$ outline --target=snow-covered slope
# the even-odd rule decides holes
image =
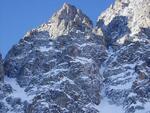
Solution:
[[[15,45],[11,49],[4,60],[4,69],[5,73],[4,82],[0,82],[0,113],[150,113],[150,43],[149,0],[116,0],[115,4],[106,10],[99,18],[96,26],[94,29],[91,21],[82,11],[71,5],[65,3],[61,9],[57,11],[47,23],[40,26],[40,27],[29,32]]]

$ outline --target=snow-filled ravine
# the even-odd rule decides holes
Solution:
[[[4,82],[5,84],[9,84],[12,88],[13,92],[9,95],[14,98],[19,98],[23,101],[28,101],[29,102],[33,99],[34,95],[29,95],[25,92],[25,88],[20,87],[15,78],[10,78],[6,76],[4,78]]]
[[[98,106],[94,106],[94,108],[98,109],[100,113],[124,113],[125,110],[121,107],[123,106],[118,106],[114,104],[111,104],[107,98],[106,97],[102,99],[100,104]]]

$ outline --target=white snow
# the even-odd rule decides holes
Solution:
[[[96,45],[94,44],[96,43],[87,42],[89,43],[85,43],[80,45],[78,44],[79,47],[92,46]]]
[[[64,68],[56,69],[55,68],[51,70],[50,71],[45,73],[45,75],[56,75],[60,72],[64,72],[69,70]]]
[[[82,76],[81,78],[84,80],[89,79],[89,77],[87,76]]]
[[[46,102],[42,102],[40,103],[48,108],[49,106],[50,105]]]
[[[125,112],[123,108],[121,107],[123,106],[118,106],[114,104],[109,103],[109,100],[107,98],[103,98],[101,101],[100,105],[95,106],[97,105],[92,106],[97,109],[100,113],[124,113]]]
[[[4,78],[4,83],[9,84],[10,84],[13,90],[13,93],[9,95],[15,98],[21,98],[22,101],[28,101],[29,102],[33,99],[34,95],[30,96],[24,91],[25,89],[26,88],[21,88],[17,82],[15,78],[10,78],[6,76]]]
[[[100,69],[99,71],[102,76],[103,74],[106,69],[106,68],[103,64],[102,66],[101,64]]]
[[[111,89],[122,90],[126,90],[131,89],[131,88],[133,84],[134,79],[135,81],[136,76],[133,71],[134,70],[130,70],[130,69],[126,71],[116,75],[109,77],[115,82],[119,81],[121,82],[120,84],[116,85],[111,85],[110,87]],[[124,83],[124,82],[123,83],[121,81],[126,81],[124,80],[128,80],[129,81]]]
[[[41,52],[47,52],[51,51],[51,50],[56,52],[60,52],[60,50],[58,50],[52,47],[41,46],[35,49]]]
[[[20,55],[18,56],[14,59],[18,59],[19,60],[24,58],[26,56],[24,55]]]
[[[66,77],[64,77],[58,82],[55,83],[57,84],[61,84],[63,82],[68,81],[72,84],[75,84],[74,81]]]
[[[145,103],[147,104],[141,105],[145,108],[144,109],[136,111],[135,113],[149,113],[150,111],[150,102]]]
[[[110,89],[121,90],[126,90],[131,89],[133,83],[132,82],[128,82],[125,84],[121,84],[114,86],[110,86]]]
[[[53,49],[54,48],[48,48],[45,46],[41,46],[41,48],[40,46],[38,50],[40,50],[42,52],[47,52]]]
[[[59,90],[60,88],[61,83],[67,81],[69,81],[70,84],[75,84],[74,81],[66,77],[63,77],[59,80],[61,81],[56,82],[51,88],[53,90],[57,90],[55,89]]]
[[[77,57],[74,59],[75,60],[71,62],[80,62],[81,64],[85,64],[93,62],[92,59],[90,59],[83,57]]]
[[[125,36],[117,40],[117,43],[120,44],[124,44],[125,42],[127,37]]]
[[[132,97],[137,96],[137,94],[132,92],[128,95],[128,97]]]

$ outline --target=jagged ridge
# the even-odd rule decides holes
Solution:
[[[63,7],[58,11],[54,14],[47,24],[44,24],[38,29],[42,31],[44,30],[48,31],[50,34],[50,36],[54,38],[62,35],[67,34],[70,32],[74,32],[80,30],[78,31],[89,32],[92,30],[92,21],[83,13],[82,12],[80,9],[78,9],[75,7],[69,4],[65,3],[64,3]]]

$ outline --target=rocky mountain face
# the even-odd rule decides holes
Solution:
[[[106,61],[100,66],[104,68],[103,74],[102,74],[105,79],[104,82],[104,88],[105,96],[113,103],[118,105],[122,105],[125,110],[125,113],[149,113],[150,109],[148,108],[150,99],[150,86],[149,88],[150,82],[150,8],[150,4],[149,0],[137,0],[139,1],[131,0],[118,0],[99,17],[97,25],[97,33],[102,34],[107,42],[108,52],[108,57]]]
[[[64,4],[62,8],[53,16],[49,23],[46,24],[37,29],[32,30],[32,31],[27,33],[24,38],[20,40],[18,44],[13,46],[13,47],[6,56],[4,65],[5,67],[5,71],[7,76],[6,81],[11,78],[16,79],[17,83],[23,90],[23,95],[27,95],[21,100],[17,97],[14,98],[12,95],[6,97],[5,101],[11,106],[8,110],[16,113],[79,113],[85,112],[90,113],[96,113],[99,111],[92,107],[87,107],[88,104],[100,104],[100,93],[103,79],[99,69],[100,64],[104,61],[107,55],[106,50],[102,36],[99,36],[93,33],[91,29],[92,25],[91,20],[87,17],[78,9],[68,4]],[[13,91],[14,94],[18,92]],[[47,28],[44,27],[47,26]],[[60,34],[57,33],[60,32]]]
[[[40,26],[40,27],[29,32],[15,45],[11,49],[4,60],[4,69],[5,73],[4,82],[0,86],[0,113],[149,113],[150,111],[150,31],[150,19],[149,0],[141,0],[137,1],[129,0],[116,0],[116,2],[99,17],[96,28],[94,27],[90,19],[80,10],[69,4],[65,3],[61,9],[55,13],[47,23]]]

